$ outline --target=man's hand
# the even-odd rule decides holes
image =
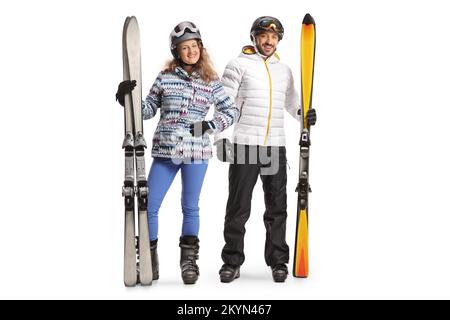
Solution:
[[[232,162],[234,155],[233,144],[227,139],[221,139],[216,142],[216,151],[217,157],[220,161],[225,162]]]
[[[315,109],[309,109],[307,115],[307,120],[308,126],[311,126],[315,125],[317,118]]]

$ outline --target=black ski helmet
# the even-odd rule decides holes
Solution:
[[[193,23],[189,21],[185,21],[176,25],[172,31],[170,35],[170,49],[175,59],[177,59],[178,55],[176,49],[177,45],[182,42],[186,40],[196,39],[199,40],[200,44],[202,43],[200,31],[198,27]]]
[[[279,39],[280,41],[283,37],[284,33],[284,29],[280,21],[276,18],[269,16],[264,16],[257,18],[254,22],[251,28],[250,37],[253,43],[254,42],[256,38],[255,38],[258,33],[265,31],[271,30],[277,33]]]

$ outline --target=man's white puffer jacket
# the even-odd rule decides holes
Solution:
[[[229,62],[225,70],[221,81],[227,94],[235,100],[236,105],[240,110],[239,118],[232,127],[215,136],[216,143],[219,139],[227,138],[234,143],[246,145],[275,146],[285,146],[284,117],[284,108],[299,122],[303,118],[297,113],[300,107],[298,94],[295,89],[292,73],[289,67],[281,63],[277,54],[273,55],[266,60],[252,47],[243,47],[242,53],[236,58]]]

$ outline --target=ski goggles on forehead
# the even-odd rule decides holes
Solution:
[[[176,26],[172,32],[171,36],[179,37],[182,35],[188,30],[192,33],[195,33],[199,31],[199,29],[194,23],[190,22],[182,22]]]
[[[268,30],[272,29],[273,31],[277,32],[281,32],[283,29],[281,25],[279,23],[272,19],[265,19],[261,21],[260,21],[258,25],[261,28]]]

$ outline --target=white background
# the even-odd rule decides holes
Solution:
[[[450,110],[448,91],[450,69],[449,22],[445,1],[196,1],[18,1],[0,3],[0,40],[1,135],[2,139],[0,223],[0,298],[175,299],[215,299],[450,298],[450,223],[448,149]],[[193,20],[201,29],[204,40],[220,75],[229,60],[238,55],[242,46],[249,43],[249,30],[254,18],[271,14],[281,20],[287,30],[278,50],[283,62],[291,66],[299,86],[299,37],[302,18],[308,11],[317,22],[317,48],[313,105],[318,111],[318,124],[312,131],[310,221],[310,279],[290,278],[283,284],[274,284],[263,258],[265,232],[262,219],[264,209],[261,182],[255,188],[251,219],[247,223],[246,261],[241,270],[242,278],[230,284],[219,283],[220,253],[223,244],[222,231],[227,195],[227,166],[214,159],[210,163],[201,198],[200,264],[201,276],[196,286],[183,286],[180,276],[178,238],[181,230],[180,177],[176,179],[160,211],[160,280],[148,288],[125,288],[122,281],[123,251],[123,201],[121,195],[123,175],[123,111],[113,97],[122,78],[121,33],[126,15],[137,15],[141,31],[144,93],[152,84],[158,72],[169,57],[168,36],[174,25],[183,20]],[[298,124],[286,114],[288,141],[288,242],[292,250],[294,245],[296,198],[295,188],[298,172]],[[157,120],[145,122],[146,137],[150,142]],[[152,162],[148,156],[147,170]]]

